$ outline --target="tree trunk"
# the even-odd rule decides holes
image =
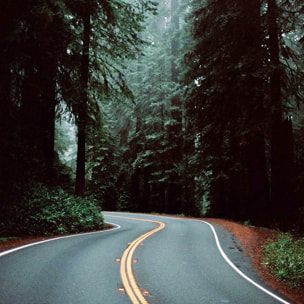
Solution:
[[[9,96],[10,90],[10,72],[9,65],[7,65],[3,62],[0,62],[0,75],[2,76],[0,82],[0,197],[5,200],[5,195],[6,197],[8,187],[10,182],[8,177],[10,172],[9,168],[11,164],[10,163],[10,146],[9,144],[13,135],[10,131],[10,121],[9,108],[10,100]]]
[[[269,209],[269,186],[267,174],[266,160],[265,153],[265,148],[264,135],[261,131],[251,132],[247,152],[248,169],[249,185],[249,196],[248,201],[250,205],[249,212],[250,210],[250,218],[254,223],[261,224],[266,224],[268,219]]]
[[[277,11],[278,9],[275,0],[268,0],[268,11],[269,33],[269,43],[270,59],[271,71],[270,78],[271,100],[271,108],[272,112],[271,123],[271,179],[272,201],[274,204],[280,199],[280,188],[282,185],[282,177],[280,173],[280,166],[282,161],[280,153],[281,147],[281,128],[283,119],[282,118],[281,89],[280,65],[279,56],[279,37],[277,21]]]
[[[44,166],[42,163],[42,151],[43,129],[42,122],[44,121],[45,111],[41,108],[42,103],[39,97],[42,91],[41,89],[39,76],[37,72],[38,66],[34,60],[26,64],[27,65],[24,70],[24,79],[22,89],[22,101],[20,110],[21,118],[21,125],[20,134],[19,134],[23,148],[23,153],[22,158],[19,159],[20,166],[22,166],[22,171],[25,175],[29,174],[32,178],[37,175],[41,178],[44,171]]]
[[[275,0],[268,0],[268,17],[270,63],[271,67],[270,81],[272,114],[271,121],[271,199],[272,205],[277,215],[279,220],[284,220],[286,216],[285,212],[288,205],[292,200],[292,188],[290,182],[291,177],[290,171],[287,167],[291,165],[292,160],[290,154],[288,157],[284,151],[292,151],[291,140],[289,140],[285,131],[285,124],[283,120],[283,114],[281,88],[281,79],[279,45],[279,28],[277,20],[278,16],[278,8]]]
[[[131,200],[132,211],[139,211],[141,206],[140,205],[140,183],[141,169],[137,168],[136,168],[134,173],[132,174],[131,179],[131,186],[130,190]]]
[[[54,166],[55,156],[54,152],[55,132],[55,119],[57,99],[56,98],[56,79],[58,67],[58,51],[56,46],[54,46],[54,39],[56,39],[56,24],[60,21],[58,16],[56,16],[56,11],[54,11],[55,17],[50,16],[49,15],[42,28],[42,35],[41,39],[42,49],[41,60],[40,64],[41,68],[41,85],[43,89],[42,101],[44,106],[45,115],[44,126],[44,140],[43,145],[46,170],[46,178],[49,183],[53,184],[55,175]]]
[[[149,167],[145,167],[143,170],[143,179],[144,179],[143,183],[144,191],[143,202],[144,208],[142,209],[146,212],[150,212],[153,211],[153,208],[151,208],[151,204],[150,203],[151,199],[150,198],[151,194],[150,183],[149,184],[150,172],[151,168]]]
[[[264,117],[264,97],[260,90],[263,85],[263,80],[251,73],[248,77],[248,85],[251,89],[252,93],[247,102],[249,101],[250,109],[249,113],[253,126],[247,136],[247,144],[245,144],[246,156],[246,160],[243,164],[247,165],[248,194],[248,198],[242,199],[248,201],[248,215],[247,219],[251,219],[254,223],[262,223],[266,221],[269,208],[269,184],[268,179],[265,152],[266,154],[264,127],[265,122]],[[260,17],[261,6],[260,1],[246,0],[243,4],[243,8],[248,16],[244,23],[247,33],[245,41],[250,48],[249,60],[253,59],[249,66],[250,70],[259,72],[263,67],[263,50],[261,46],[264,33],[263,34],[261,15]],[[255,122],[263,122],[257,124]]]
[[[85,193],[85,173],[86,151],[86,132],[87,112],[88,92],[89,70],[89,58],[90,36],[91,27],[90,20],[90,2],[91,1],[87,0],[84,6],[83,10],[83,46],[81,68],[81,86],[82,94],[79,107],[78,120],[78,143],[77,158],[76,181],[76,194],[83,197]]]
[[[56,96],[56,79],[57,63],[56,59],[51,56],[43,55],[40,64],[40,85],[42,89],[41,108],[43,112],[41,115],[43,118],[42,123],[41,121],[43,131],[42,146],[43,151],[42,152],[43,162],[45,166],[45,178],[46,182],[52,184],[54,181],[55,174],[54,169],[54,152],[55,130],[55,118]],[[49,50],[50,46],[46,41],[45,50]]]

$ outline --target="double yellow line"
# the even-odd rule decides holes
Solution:
[[[148,304],[147,300],[144,297],[136,281],[133,271],[132,267],[133,255],[137,247],[146,239],[152,235],[160,231],[165,228],[165,224],[161,222],[151,220],[134,218],[119,216],[109,215],[112,217],[149,222],[158,224],[158,227],[146,233],[135,240],[130,244],[124,252],[121,260],[120,271],[121,277],[125,290],[133,304]]]

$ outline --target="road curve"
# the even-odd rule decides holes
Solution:
[[[249,260],[241,251],[225,253],[226,248],[229,252],[235,244],[228,231],[220,231],[216,232],[210,224],[201,221],[146,215],[120,215],[124,216],[133,217],[137,219],[160,221],[166,225],[165,229],[146,240],[134,253],[134,258],[139,262],[133,265],[133,269],[137,282],[141,289],[149,291],[150,296],[146,297],[147,303],[154,304],[183,304],[202,303],[211,304],[216,303],[251,304],[290,303],[280,295],[263,284],[254,272]],[[111,220],[111,213],[106,213]],[[224,246],[220,246],[221,240]]]
[[[139,236],[155,228],[155,224],[148,222],[143,222],[139,225],[134,221],[120,219],[117,223],[122,225],[118,228],[95,233],[84,234],[43,243],[0,256],[0,304],[119,304],[132,303],[126,295],[120,294],[118,290],[122,285],[120,274],[120,264],[114,261],[121,256],[128,246],[128,242],[131,242]]]
[[[104,212],[105,221],[118,224],[116,229],[64,238],[29,247],[4,255],[0,256],[0,304],[91,304],[112,304],[137,303],[126,295],[118,292],[125,292],[125,284],[121,277],[121,268],[129,261],[135,281],[141,292],[145,291],[144,302],[137,299],[138,303],[161,304],[231,303],[235,304],[242,303],[251,304],[289,303],[274,291],[275,297],[266,293],[246,280],[229,265],[220,252],[213,233],[209,225],[200,221],[154,216],[150,215]],[[239,262],[239,267],[257,280],[256,275],[247,269],[247,262],[241,261],[239,256],[234,260],[238,253],[231,253],[229,257],[234,263]],[[219,238],[225,252],[229,246],[229,237],[225,239],[225,235],[218,231]],[[165,226],[162,230],[149,233],[161,225],[150,221],[162,222]],[[120,216],[128,218],[116,218]],[[122,259],[125,253],[125,261]]]

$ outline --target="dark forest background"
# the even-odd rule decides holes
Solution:
[[[157,1],[133,0],[30,0],[7,0],[0,3],[0,233],[11,231],[26,234],[41,230],[62,233],[99,227],[99,210],[121,210],[219,217],[287,230],[303,231],[304,205],[304,123],[303,117],[304,37],[304,6],[301,0],[161,0]]]

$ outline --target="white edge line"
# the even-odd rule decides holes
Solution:
[[[59,237],[49,239],[41,241],[31,243],[18,247],[5,251],[4,251],[0,253],[0,257],[4,256],[17,251],[30,247],[41,244],[49,242],[58,240],[63,239],[81,236],[86,235],[101,233],[102,233],[119,229],[122,227],[120,225],[109,222],[104,222],[111,225],[116,226],[115,228],[97,231],[84,233],[75,234]]]
[[[216,242],[217,247],[225,261],[241,276],[250,283],[265,293],[284,304],[290,304],[292,303],[286,301],[268,290],[257,283],[244,274],[242,271],[237,268],[227,256],[224,252],[220,244],[217,234],[213,225],[205,221],[201,220],[197,220],[193,219],[196,221],[201,222],[208,225],[212,231]],[[169,219],[178,219],[178,218],[163,216],[156,215],[152,215],[150,216],[163,217]],[[179,218],[182,219],[184,218]]]
[[[261,290],[265,293],[269,295],[282,303],[287,304],[291,304],[263,287],[251,279],[247,276],[234,265],[224,252],[221,246],[216,232],[214,226],[209,223],[205,221],[201,220],[196,220],[206,224],[210,227],[212,231],[218,248],[222,256],[227,263],[241,276],[246,280]]]

